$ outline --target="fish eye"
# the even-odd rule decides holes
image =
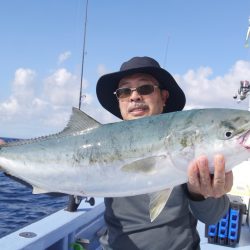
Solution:
[[[226,139],[227,138],[231,138],[233,134],[233,132],[231,131],[226,131],[225,134]]]

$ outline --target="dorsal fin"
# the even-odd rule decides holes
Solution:
[[[60,132],[55,134],[29,139],[19,139],[12,142],[9,142],[0,146],[0,149],[6,147],[16,146],[26,144],[28,144],[45,140],[55,138],[59,138],[57,137],[69,135],[73,133],[77,133],[91,129],[101,126],[101,124],[97,121],[82,111],[74,107],[72,109],[72,113],[69,121],[66,127]]]
[[[64,130],[63,130],[59,133],[60,135],[65,134],[73,133],[83,131],[89,129],[97,128],[98,127],[102,125],[97,121],[79,109],[78,109],[74,107],[72,109],[72,113],[70,117],[70,119],[67,125]]]

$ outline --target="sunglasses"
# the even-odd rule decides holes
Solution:
[[[159,86],[147,84],[140,86],[136,88],[119,88],[113,93],[116,95],[118,99],[121,99],[130,97],[133,91],[138,91],[136,92],[140,95],[148,95],[153,93],[156,88],[159,88]]]

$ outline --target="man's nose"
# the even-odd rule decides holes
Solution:
[[[130,96],[130,100],[133,101],[141,100],[142,98],[140,94],[139,95],[136,89],[135,89],[133,90],[132,91],[132,92]]]

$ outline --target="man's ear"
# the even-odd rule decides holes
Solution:
[[[161,91],[162,100],[164,104],[165,107],[165,104],[169,96],[169,91],[168,91],[164,89],[162,90]]]

